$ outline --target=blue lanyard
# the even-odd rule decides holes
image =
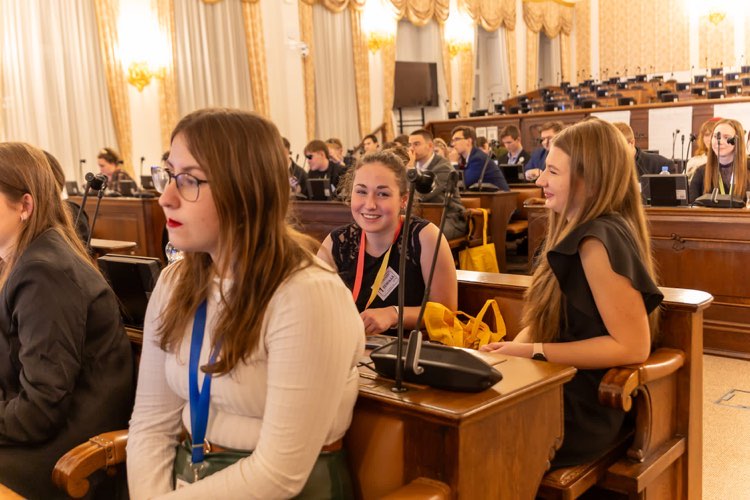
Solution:
[[[207,303],[205,299],[199,306],[195,314],[191,342],[189,369],[189,396],[191,420],[192,450],[192,464],[201,464],[204,459],[204,451],[203,447],[207,426],[210,398],[210,391],[212,378],[211,374],[205,374],[201,390],[198,389],[198,374],[201,351],[205,329],[206,319]],[[217,344],[210,355],[209,364],[213,364],[220,348]]]

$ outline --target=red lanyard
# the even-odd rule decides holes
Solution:
[[[355,281],[352,295],[355,303],[360,292],[362,283],[364,267],[366,242],[366,234],[364,228],[362,231],[357,262]],[[392,246],[396,243],[403,223],[402,219],[395,231],[393,242],[388,249],[385,255],[372,287],[372,291],[369,299],[365,307],[365,310],[371,304],[378,291],[386,270]]]

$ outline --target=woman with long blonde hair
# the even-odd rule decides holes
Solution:
[[[65,452],[96,434],[119,429],[126,425],[132,403],[133,375],[132,357],[115,295],[93,263],[75,232],[69,211],[64,205],[50,164],[41,150],[24,143],[0,143],[0,482],[28,498],[54,498],[60,495],[50,480],[53,466]]]
[[[163,272],[149,302],[144,328],[144,340],[135,405],[130,426],[127,464],[130,496],[135,499],[156,497],[178,488],[176,496],[196,498],[347,498],[352,491],[340,442],[350,422],[358,390],[357,364],[364,348],[363,326],[346,288],[335,273],[310,252],[310,240],[291,229],[286,220],[289,201],[288,161],[279,131],[270,121],[252,113],[227,109],[202,109],[185,116],[174,129],[166,167],[152,167],[155,186],[162,193],[159,202],[165,212],[170,242],[186,255]]]
[[[747,157],[746,144],[744,140],[745,135],[742,125],[735,119],[722,119],[715,123],[710,140],[710,146],[707,151],[707,159],[705,165],[698,167],[695,171],[690,183],[690,198],[692,202],[703,194],[712,193],[715,189],[721,194],[728,194],[733,183],[732,195],[738,198],[746,199],[746,194],[750,187],[750,164]]]
[[[649,355],[656,322],[655,312],[663,297],[655,283],[649,235],[641,202],[634,159],[621,133],[611,124],[595,118],[565,129],[554,138],[546,162],[546,168],[536,182],[543,190],[549,212],[549,226],[543,250],[526,296],[525,328],[513,341],[490,344],[484,350],[572,365],[579,369],[574,379],[564,386],[565,422],[564,441],[555,458],[554,466],[574,465],[592,459],[609,446],[617,436],[624,421],[624,413],[598,405],[597,389],[607,368],[644,361]]]

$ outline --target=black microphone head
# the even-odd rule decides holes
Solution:
[[[697,138],[696,135],[691,133],[689,137],[690,142],[694,142]]]
[[[94,178],[94,174],[90,172],[89,172],[85,174],[85,180],[88,182],[92,181]]]
[[[435,177],[433,173],[428,171],[420,172],[415,168],[407,170],[407,180],[415,185],[415,190],[422,194],[427,194],[432,191]]]
[[[721,136],[721,132],[719,131],[717,131],[715,135],[715,136],[718,142],[719,140],[720,142]]]
[[[108,179],[105,175],[101,174],[92,175],[90,172],[86,176],[87,181],[90,181],[91,188],[97,191],[100,191],[106,188],[107,183]],[[89,180],[89,175],[93,177]]]
[[[734,146],[736,143],[736,136],[728,138],[727,137],[726,142],[729,144]]]

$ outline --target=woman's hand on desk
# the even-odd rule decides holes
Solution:
[[[396,310],[394,307],[385,307],[387,308],[367,309],[360,314],[362,320],[364,324],[366,335],[370,335],[379,334],[393,327],[397,324],[398,318]]]
[[[502,342],[495,342],[487,344],[479,349],[480,351],[487,352],[498,353],[520,357],[531,358],[533,353],[533,345],[530,343],[508,342],[500,341]]]

